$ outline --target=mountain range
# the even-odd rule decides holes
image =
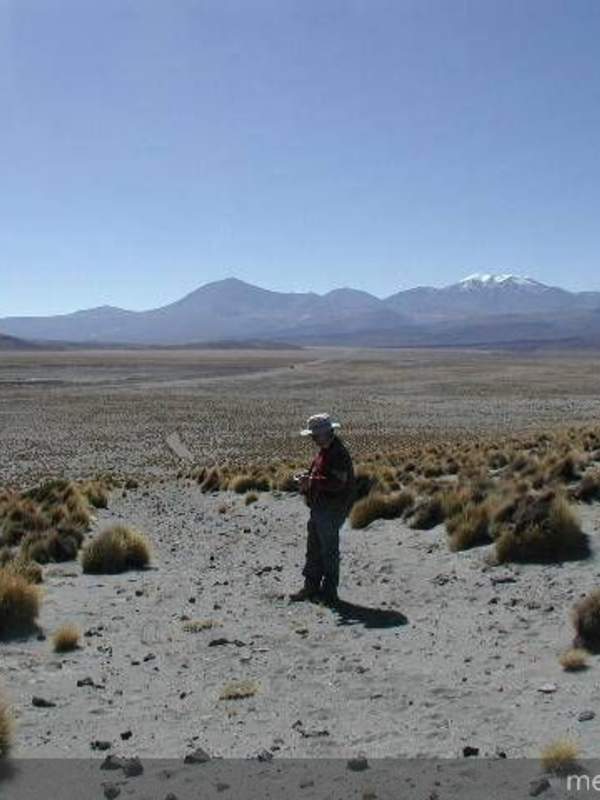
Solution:
[[[234,278],[208,283],[173,303],[146,311],[134,311],[112,306],[104,306],[62,315],[42,317],[7,317],[0,320],[0,331],[5,339],[5,346],[18,346],[18,340],[91,344],[176,345],[222,341],[268,340],[301,344],[336,344],[386,346],[462,346],[551,343],[582,345],[600,344],[600,292],[572,292],[513,274],[474,274],[443,288],[419,287],[401,291],[382,299],[363,291],[347,288],[336,289],[325,294],[276,292],[255,286]]]

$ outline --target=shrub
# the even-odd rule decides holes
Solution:
[[[414,497],[412,493],[407,491],[400,491],[389,494],[384,494],[380,492],[373,492],[355,503],[351,511],[350,520],[352,527],[356,529],[362,529],[366,527],[372,522],[378,519],[394,519],[399,517],[414,504]]]
[[[40,593],[38,588],[30,583],[23,577],[5,569],[0,569],[0,638],[7,636],[28,632],[33,629],[39,613],[40,603]]]
[[[222,479],[222,475],[219,469],[213,467],[204,474],[200,485],[203,492],[207,492],[216,491],[221,488]]]
[[[78,649],[80,645],[80,633],[77,627],[72,624],[65,624],[58,629],[54,634],[52,638],[53,650],[58,653],[63,653],[72,651]]]
[[[102,482],[98,481],[90,481],[84,484],[83,493],[91,505],[95,508],[107,508],[109,499],[109,492]]]
[[[489,513],[486,504],[470,504],[446,521],[446,526],[450,539],[450,548],[454,551],[464,550],[469,548],[488,543],[490,539],[489,530]]]
[[[551,464],[549,470],[549,478],[567,483],[577,480],[579,476],[579,469],[581,462],[581,457],[574,453],[569,453]]]
[[[288,492],[298,492],[298,484],[295,478],[295,472],[285,472],[278,475],[275,481],[275,486],[279,491]]]
[[[428,530],[440,524],[444,521],[445,517],[442,499],[435,495],[420,502],[416,507],[411,519],[410,524],[413,529],[424,530]]]
[[[150,560],[150,547],[145,537],[140,533],[124,525],[114,525],[98,533],[84,548],[81,555],[82,568],[85,573],[98,574],[115,574],[131,569],[141,569],[147,566]]]
[[[59,563],[74,560],[79,550],[78,536],[54,530],[49,532],[30,534],[23,540],[22,547],[23,556],[28,560],[43,564],[54,562]]]
[[[264,476],[258,475],[238,475],[230,481],[229,488],[238,493],[244,493],[251,490],[264,491],[268,491],[271,487],[269,479]]]
[[[43,582],[43,575],[41,567],[33,561],[27,560],[23,556],[18,555],[4,565],[3,569],[7,572],[11,574],[20,576],[30,583],[35,584],[39,584]]]
[[[570,672],[581,671],[587,668],[588,665],[587,660],[588,653],[583,648],[571,648],[560,656],[559,661],[564,670]]]
[[[568,773],[574,773],[577,769],[577,758],[579,749],[576,743],[567,739],[562,739],[548,745],[542,750],[541,757],[542,765],[545,771],[561,775]]]
[[[584,502],[591,502],[596,500],[600,500],[600,470],[596,469],[586,474],[572,492],[574,498]]]
[[[549,495],[535,499],[527,495],[519,500],[513,515],[513,525],[501,527],[497,534],[496,545],[497,558],[501,562],[511,561],[534,562],[557,562],[569,559],[586,558],[590,553],[588,537],[581,529],[578,520],[566,501],[562,497]]]
[[[44,515],[36,504],[30,500],[17,499],[5,512],[0,535],[0,545],[12,546],[18,545],[27,533],[34,531],[42,531],[47,529],[50,525],[48,518]]]
[[[575,642],[577,646],[582,646],[597,653],[600,649],[600,590],[598,589],[590,593],[574,606],[572,617],[576,633],[576,637]]]

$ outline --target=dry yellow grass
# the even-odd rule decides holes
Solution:
[[[350,519],[351,524],[354,529],[363,529],[377,519],[393,519],[401,516],[414,504],[414,495],[406,490],[387,494],[380,492],[373,492],[356,502],[351,510]]]
[[[450,548],[454,551],[464,550],[469,548],[488,543],[490,539],[489,532],[489,514],[487,506],[483,503],[478,505],[472,504],[468,505],[446,521],[446,526],[449,537]]]
[[[496,553],[499,561],[559,562],[568,559],[586,558],[589,554],[589,545],[588,538],[581,528],[576,515],[563,497],[529,497],[525,495],[520,502],[520,508],[516,509],[512,525],[501,526],[497,532]]]
[[[244,680],[240,681],[234,681],[227,684],[220,693],[219,700],[235,700],[248,698],[253,696],[259,691],[259,686],[256,681],[248,680]]]
[[[588,652],[581,648],[572,648],[560,655],[559,662],[565,671],[571,672],[582,671],[588,667]]]
[[[212,620],[190,620],[183,623],[182,627],[185,632],[192,633],[197,633],[212,629],[218,624]]]
[[[7,701],[0,694],[0,760],[7,757],[10,751],[12,745],[13,727],[13,722]]]
[[[81,554],[82,567],[84,572],[94,574],[115,574],[131,569],[142,569],[149,565],[151,554],[150,547],[146,538],[136,530],[123,525],[115,525],[101,531],[86,545]]]
[[[593,651],[600,651],[600,588],[590,593],[574,606],[572,617],[576,633],[576,644],[583,646]]]
[[[251,490],[262,491],[269,491],[271,484],[269,478],[262,474],[255,474],[251,475],[239,475],[235,477],[230,481],[229,486],[230,489],[237,493],[244,493]]]
[[[541,753],[541,761],[543,769],[547,772],[553,773],[561,775],[567,773],[573,772],[578,769],[577,758],[579,754],[579,747],[574,741],[567,739],[562,739],[545,746]]]
[[[69,623],[63,625],[53,634],[52,643],[54,651],[58,653],[62,653],[74,651],[80,647],[80,630],[73,624]]]
[[[0,638],[11,635],[29,632],[34,626],[39,613],[41,597],[39,588],[31,584],[24,577],[12,573],[4,569],[0,569]]]
[[[32,584],[39,584],[43,582],[43,573],[41,568],[38,563],[28,560],[21,556],[18,556],[5,564],[3,569],[8,572],[22,577],[28,582]]]

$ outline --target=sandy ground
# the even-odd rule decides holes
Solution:
[[[3,645],[0,673],[20,713],[17,756],[90,756],[93,741],[110,741],[111,750],[131,755],[181,757],[198,743],[214,756],[251,757],[266,749],[281,757],[349,757],[363,751],[374,757],[459,756],[467,745],[479,748],[480,755],[537,756],[545,743],[560,736],[575,736],[587,757],[595,755],[600,719],[578,722],[579,713],[600,708],[600,660],[594,658],[587,674],[564,674],[556,659],[572,638],[568,611],[578,596],[595,585],[599,572],[595,515],[587,513],[584,527],[593,536],[594,558],[561,566],[485,567],[485,548],[457,554],[448,551],[443,530],[413,531],[398,522],[377,522],[364,532],[344,530],[341,596],[347,603],[339,613],[310,604],[289,604],[284,595],[299,584],[303,556],[306,509],[298,498],[264,496],[249,508],[235,495],[205,496],[193,487],[178,485],[116,497],[98,524],[123,518],[147,532],[156,546],[152,570],[118,576],[83,576],[75,564],[46,567],[46,598],[40,624],[46,636],[63,622],[76,622],[85,633],[83,650],[62,657],[52,653],[49,642],[32,639]],[[259,689],[254,697],[235,701],[219,700],[220,691],[231,680],[255,680]],[[186,632],[184,622],[191,620],[213,620],[214,628],[196,633]],[[49,710],[32,706],[33,695],[57,704]],[[93,685],[78,687],[77,682],[90,678]],[[540,691],[549,683],[556,687],[551,693]]]

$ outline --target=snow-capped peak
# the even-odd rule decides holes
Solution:
[[[459,281],[458,286],[464,289],[469,289],[483,287],[521,287],[538,288],[543,286],[536,281],[528,277],[519,276],[514,274],[497,274],[475,273]]]

